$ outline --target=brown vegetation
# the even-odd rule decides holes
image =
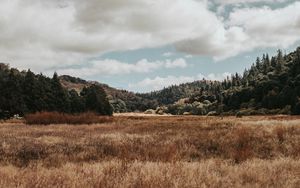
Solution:
[[[6,123],[0,124],[0,187],[150,187],[271,187],[300,187],[300,120],[296,117],[281,116],[271,117],[245,117],[241,118],[229,117],[224,118],[212,117],[146,117],[138,116],[126,117],[114,117],[113,121],[100,124],[71,126],[59,125],[40,126],[36,125],[29,126],[21,123]]]
[[[97,114],[90,112],[77,114],[75,115],[68,114],[56,112],[38,112],[33,114],[29,114],[25,116],[25,120],[26,124],[33,125],[39,125],[60,124],[86,124],[105,123],[110,122],[112,121],[112,117],[104,116],[98,116]]]
[[[146,162],[136,161],[129,163],[124,161],[116,160],[87,164],[89,163],[80,164],[68,163],[58,168],[46,168],[42,166],[38,166],[20,169],[13,166],[7,166],[0,169],[0,186],[3,187],[60,187],[82,187],[125,188],[129,187],[154,188],[162,188],[175,187],[179,188],[202,187],[213,187],[217,188],[222,187],[272,187],[287,188],[292,187],[297,188],[300,184],[299,176],[300,162],[292,159],[279,159],[270,161],[257,159],[251,160],[239,165],[235,165],[227,161],[222,161],[213,159],[196,162],[186,162],[164,163]]]

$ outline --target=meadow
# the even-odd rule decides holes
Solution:
[[[233,117],[170,116],[115,116],[99,123],[92,122],[86,125],[78,124],[59,124],[41,125],[32,123],[28,124],[22,121],[8,121],[0,123],[0,187],[146,187],[160,188],[174,187],[300,187],[300,117],[294,116],[257,116],[237,118]]]

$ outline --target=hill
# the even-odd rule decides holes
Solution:
[[[138,95],[133,92],[127,91],[125,90],[121,90],[111,87],[106,84],[101,83],[94,81],[88,81],[78,78],[67,75],[63,75],[59,77],[61,83],[63,87],[70,91],[71,90],[76,90],[79,94],[84,87],[88,87],[91,85],[96,85],[102,87],[106,93],[110,103],[112,105],[114,112],[120,113],[125,112],[144,111],[150,108],[153,108],[159,105],[158,104],[155,100],[148,99]]]
[[[283,55],[282,51],[278,49],[278,53],[275,57],[269,58],[268,54],[264,54],[262,58],[257,58],[255,63],[248,70],[246,69],[242,75],[235,74],[221,82],[201,81],[202,84],[191,89],[192,96],[185,98],[171,104],[170,103],[178,99],[177,95],[178,91],[187,91],[185,88],[190,84],[185,84],[175,87],[171,87],[155,93],[152,98],[160,97],[156,100],[161,101],[161,109],[166,113],[179,114],[212,115],[221,114],[225,115],[230,114],[242,115],[271,114],[300,114],[300,47],[295,51],[287,55]],[[191,93],[184,92],[187,97]],[[146,94],[146,96],[151,96],[151,94]],[[169,100],[170,97],[175,100]]]
[[[79,92],[83,87],[96,84],[104,88],[113,107],[115,112],[123,112],[144,111],[148,109],[157,110],[155,112],[177,114],[212,115],[222,114],[227,115],[286,114],[300,114],[300,104],[299,100],[300,94],[300,46],[296,51],[284,55],[280,49],[275,57],[270,58],[268,54],[264,54],[261,59],[258,57],[249,70],[247,68],[242,75],[236,73],[222,81],[199,80],[194,82],[171,86],[158,91],[146,93],[135,93],[124,90],[118,90],[107,85],[96,82],[91,82],[68,76],[61,76],[60,80],[63,86],[69,89],[74,89]]]
[[[174,85],[160,90],[147,93],[135,93],[130,91],[117,89],[105,84],[94,81],[87,81],[80,78],[73,77],[68,75],[63,75],[59,77],[61,83],[63,87],[69,90],[75,90],[79,93],[84,87],[88,87],[93,84],[99,85],[104,89],[107,94],[109,100],[114,109],[114,112],[122,113],[123,112],[127,112],[144,111],[148,109],[155,109],[162,105],[167,105],[172,104],[181,99],[193,96],[195,93],[199,93],[202,87],[206,87],[210,82],[204,80],[191,82],[178,85]]]
[[[200,80],[192,82],[188,83],[184,83],[179,85],[174,85],[170,86],[158,91],[148,92],[150,93],[136,94],[139,96],[148,99],[157,101],[159,105],[167,105],[172,104],[176,102],[181,99],[190,97],[196,94],[201,92],[202,88],[206,88],[209,84],[213,83],[213,81]]]

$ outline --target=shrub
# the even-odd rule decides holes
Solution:
[[[43,125],[56,124],[90,124],[101,123],[112,122],[113,118],[114,117],[104,116],[99,116],[94,113],[89,112],[87,113],[83,113],[74,115],[56,112],[38,112],[33,114],[29,114],[25,116],[25,120],[26,124],[32,125],[35,124]]]
[[[156,114],[155,110],[151,109],[146,110],[144,113],[147,114]]]

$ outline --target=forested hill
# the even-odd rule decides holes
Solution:
[[[256,60],[250,68],[245,70],[241,75],[236,73],[221,82],[217,81],[201,80],[189,83],[171,86],[158,91],[141,94],[116,89],[104,84],[93,82],[89,82],[68,76],[59,77],[63,86],[69,89],[75,89],[79,90],[89,84],[96,83],[104,88],[113,107],[115,112],[145,111],[147,109],[153,109],[160,113],[205,115],[206,114],[243,114],[247,115],[256,114],[300,114],[300,104],[299,100],[300,94],[300,64],[299,59],[300,47],[296,51],[286,55],[279,50],[275,57],[270,57],[266,54]]]
[[[100,86],[104,89],[108,96],[108,98],[113,107],[115,112],[125,112],[144,111],[148,109],[156,109],[158,106],[172,104],[179,100],[183,98],[190,97],[197,93],[201,92],[201,88],[206,86],[210,81],[196,81],[168,87],[161,90],[142,94],[132,92],[125,90],[120,90],[109,86],[105,84],[93,81],[88,81],[78,78],[67,75],[63,75],[59,77],[61,82],[62,86],[69,90],[75,90],[79,92],[85,87],[95,84]]]
[[[75,90],[79,93],[84,87],[88,87],[91,85],[95,85],[99,86],[104,89],[106,93],[110,103],[113,107],[113,111],[119,113],[125,112],[144,111],[150,108],[155,108],[160,105],[156,102],[158,101],[145,98],[134,93],[126,90],[122,90],[111,87],[105,84],[94,81],[88,81],[78,78],[67,75],[63,75],[59,77],[62,86],[68,90]]]
[[[257,58],[255,62],[250,69],[244,71],[243,75],[235,74],[221,82],[202,81],[203,86],[197,88],[192,96],[186,98],[178,101],[170,105],[167,103],[161,107],[160,111],[164,111],[165,113],[180,114],[235,114],[239,115],[272,114],[300,114],[300,46],[296,51],[286,55],[283,54],[281,50],[278,50],[278,54],[274,57],[269,58],[268,54],[264,54],[261,58]],[[163,99],[164,95],[162,95],[165,91],[169,91],[167,96],[175,96],[175,93],[181,88],[171,89],[172,87],[167,90],[154,93],[151,98],[161,97],[157,99],[163,102],[167,100]],[[146,96],[151,96],[151,94],[147,94]]]
[[[74,90],[66,90],[61,84],[57,74],[55,72],[52,78],[49,78],[41,74],[35,74],[29,70],[21,72],[14,68],[10,68],[7,64],[0,63],[0,118],[5,118],[13,116],[15,114],[23,115],[40,111],[55,111],[67,113],[78,113],[88,111],[93,111],[99,114],[106,115],[112,115],[112,108],[108,101],[106,94],[102,87],[92,84],[87,87],[82,88],[81,92],[79,93]]]
[[[113,112],[129,112],[138,111],[142,112],[148,109],[153,109],[156,113],[187,114],[204,115],[231,114],[251,115],[258,114],[300,114],[300,46],[297,50],[289,54],[284,54],[279,49],[277,55],[271,58],[267,53],[256,60],[250,68],[245,70],[242,75],[236,73],[221,82],[215,81],[202,80],[168,87],[158,91],[142,94],[135,93],[124,90],[119,90],[111,87],[105,84],[85,80],[66,75],[58,77],[55,73],[51,79],[40,74],[35,74],[30,71],[22,71],[12,68],[0,62],[0,118],[7,115],[20,114],[22,115],[38,111],[55,111],[71,113],[76,113],[86,111],[95,111],[101,114],[110,114]]]
[[[167,105],[172,104],[176,102],[181,99],[185,98],[190,97],[201,92],[203,88],[207,88],[210,84],[214,82],[215,81],[198,80],[200,81],[196,81],[188,83],[182,83],[184,84],[170,86],[158,91],[148,92],[150,93],[137,94],[137,95],[146,99],[153,100],[157,101],[158,104],[163,105]]]

